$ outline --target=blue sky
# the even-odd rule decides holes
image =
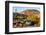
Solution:
[[[29,9],[33,9],[40,10],[40,8],[32,7],[13,7],[13,12],[21,11]]]

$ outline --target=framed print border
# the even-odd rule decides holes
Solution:
[[[33,2],[26,2],[14,1],[5,1],[5,34],[13,34],[24,33],[28,33],[39,32],[45,32],[45,3],[41,3]],[[39,4],[37,5],[43,5],[43,24],[44,22],[43,26],[43,30],[37,31],[30,31],[18,32],[9,32],[9,3],[18,3],[29,4],[37,4],[35,5]]]

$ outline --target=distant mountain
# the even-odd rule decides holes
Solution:
[[[31,14],[35,13],[39,14],[40,12],[37,10],[33,10],[35,9],[31,10],[25,10],[21,12],[20,13],[20,14],[31,15]]]

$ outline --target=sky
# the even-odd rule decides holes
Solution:
[[[13,7],[13,12],[21,12],[28,9],[33,10],[31,9],[40,10],[40,8],[32,7]]]

